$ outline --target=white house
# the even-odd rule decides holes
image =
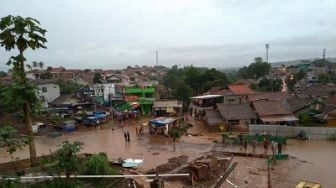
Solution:
[[[48,107],[48,103],[50,103],[56,99],[56,98],[60,97],[60,89],[59,85],[58,85],[54,83],[38,83],[37,86],[38,90],[37,91],[37,95],[40,100],[43,101],[43,107]]]

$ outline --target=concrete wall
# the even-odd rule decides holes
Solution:
[[[308,139],[313,140],[326,140],[332,136],[334,134],[336,134],[336,128],[316,127],[301,127],[293,126],[273,125],[250,125],[249,128],[249,134],[251,135],[260,134],[264,131],[271,135],[276,136],[296,137],[301,131],[304,131]]]
[[[38,87],[37,96],[41,99],[39,100],[50,102],[54,101],[54,100],[60,96],[60,89],[59,85],[52,83],[43,83],[45,84],[40,84],[36,86]]]

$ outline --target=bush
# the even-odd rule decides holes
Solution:
[[[108,174],[111,175],[118,174],[120,173],[116,170],[110,167],[107,158],[105,157],[107,156],[95,154],[97,155],[94,155],[87,161],[85,165],[86,167],[86,174],[93,175],[104,175]]]

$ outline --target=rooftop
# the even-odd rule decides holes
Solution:
[[[229,85],[228,87],[231,92],[235,95],[245,95],[252,94],[256,93],[247,86],[245,85]]]
[[[283,115],[292,114],[288,104],[284,101],[269,101],[264,100],[260,101],[254,101],[253,104],[255,109],[259,116],[263,116],[278,115]]]
[[[223,117],[227,120],[232,120],[249,119],[257,119],[257,115],[249,104],[228,104],[218,103],[217,106],[219,111]]]

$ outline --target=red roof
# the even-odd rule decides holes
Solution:
[[[243,95],[254,94],[255,92],[248,87],[249,86],[243,85],[229,85],[228,87],[231,92],[235,95]]]

